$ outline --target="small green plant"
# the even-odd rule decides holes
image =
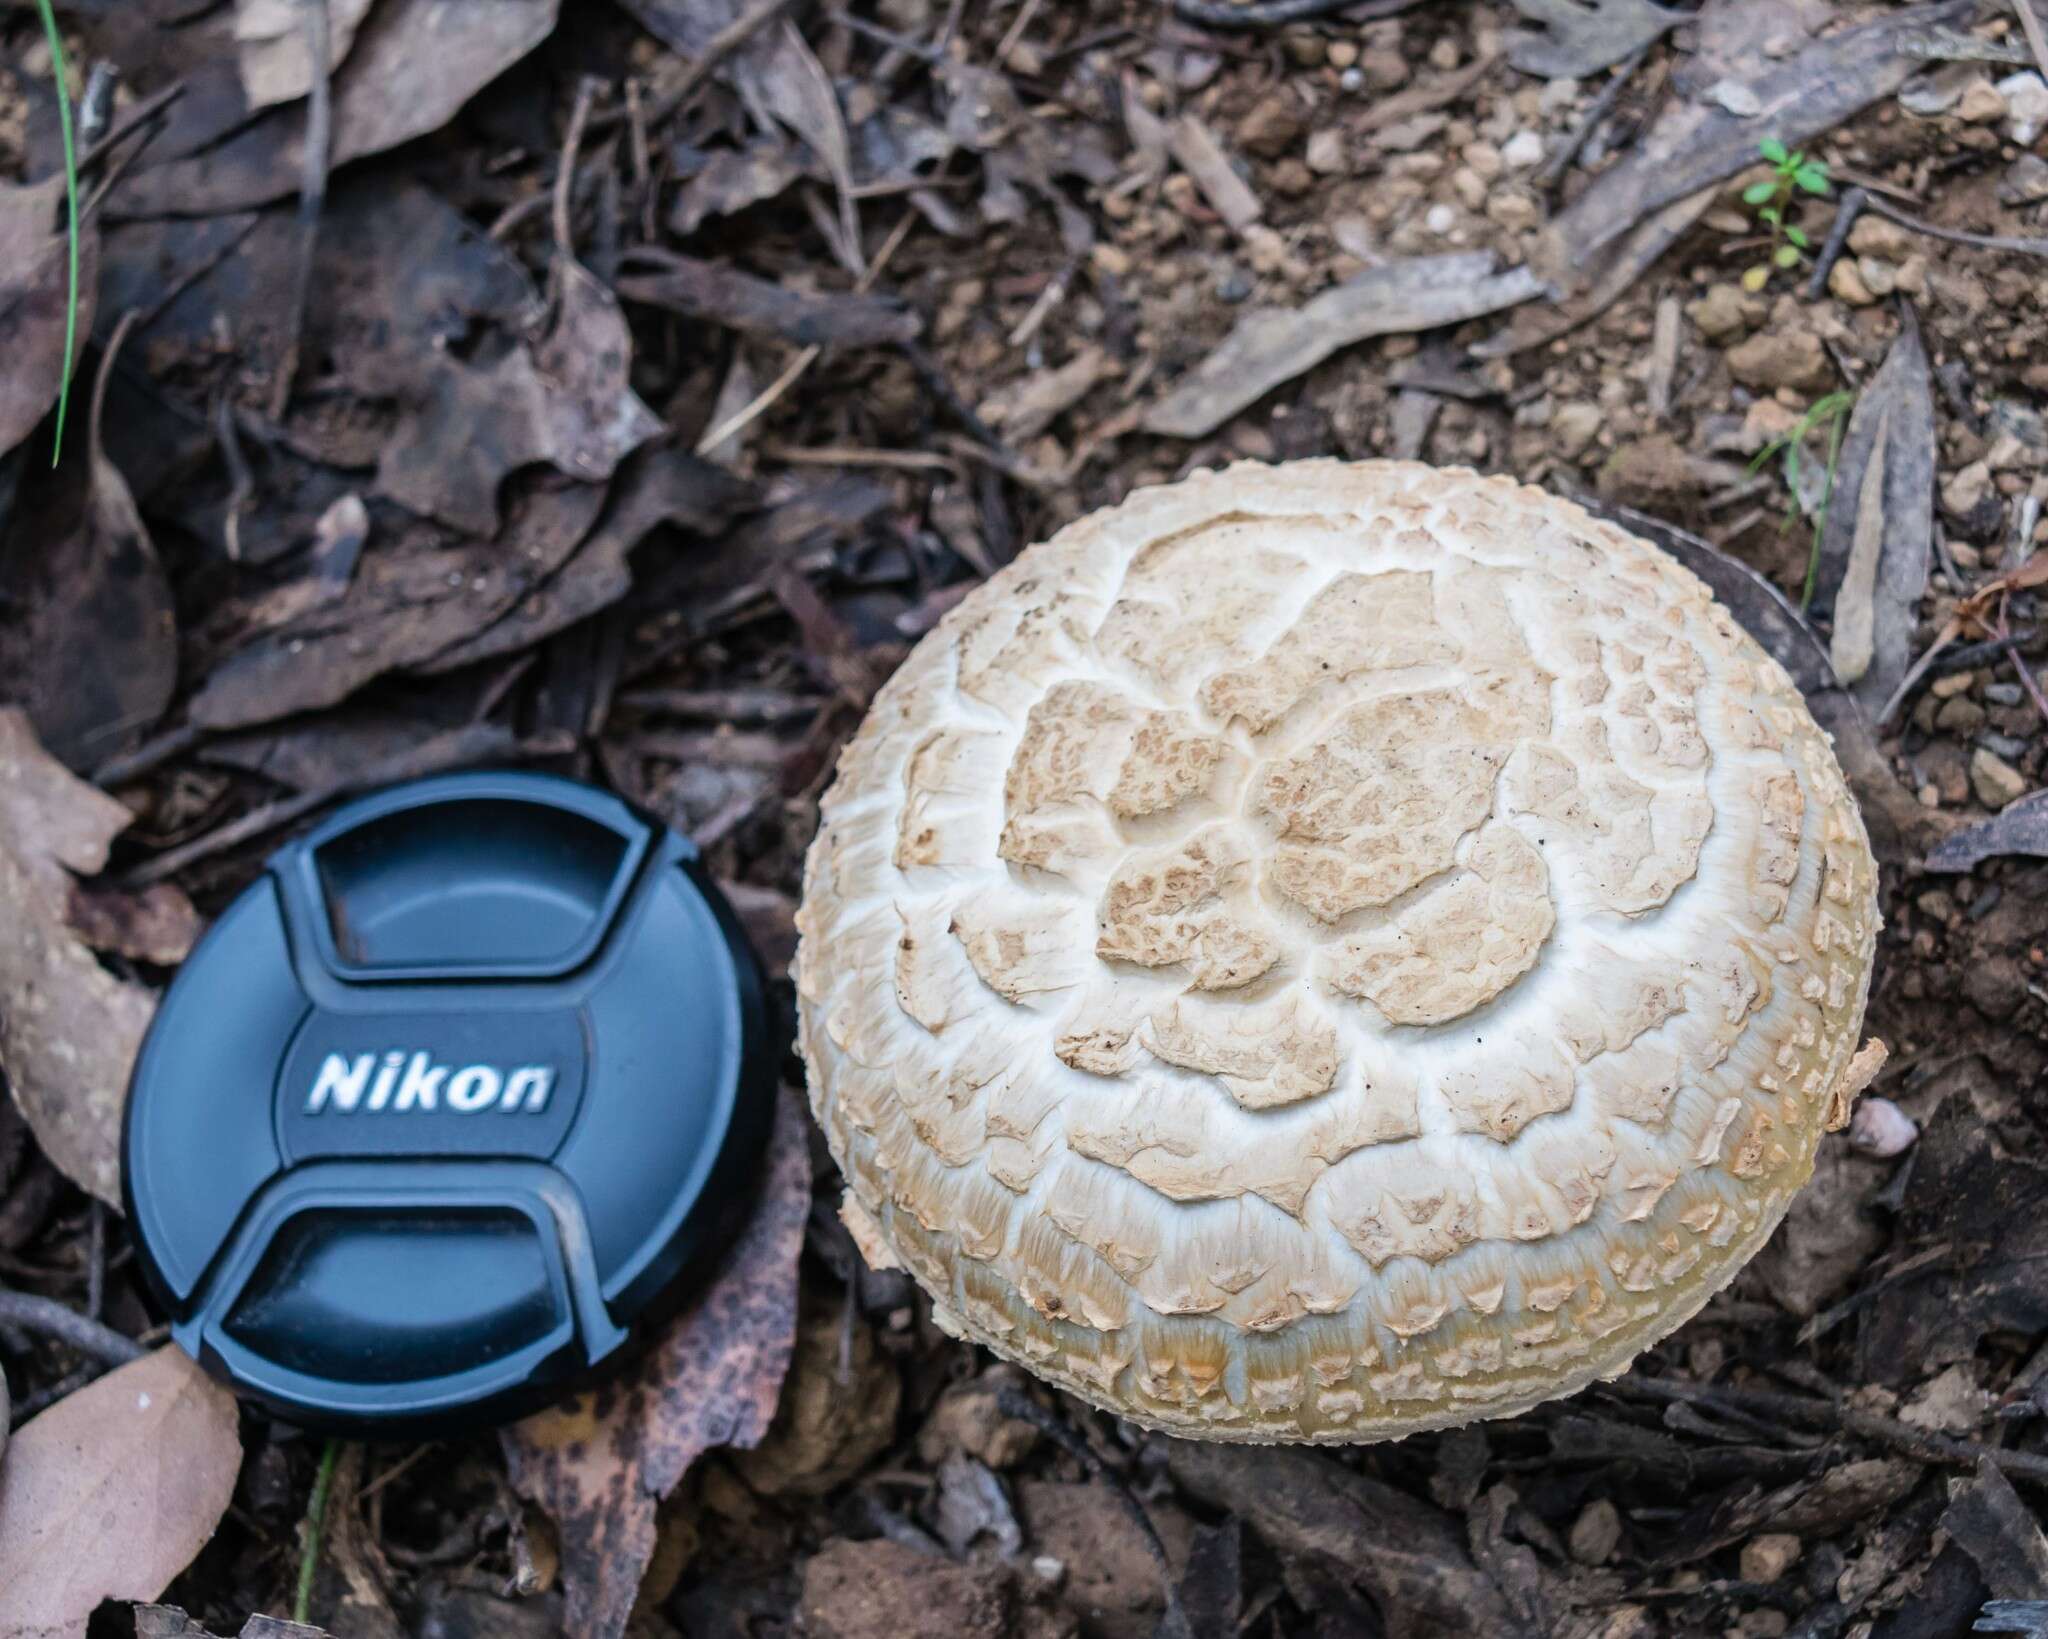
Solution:
[[[1833,496],[1842,443],[1856,395],[1852,390],[1836,390],[1816,400],[1788,433],[1767,443],[1752,460],[1747,471],[1753,474],[1774,457],[1780,457],[1790,495],[1780,534],[1789,529],[1801,513],[1800,477],[1803,450],[1817,431],[1826,428],[1826,465],[1820,496],[1812,512],[1812,535],[1808,564],[1799,606],[1803,614],[1809,607],[1815,593],[1822,541],[1829,505]]]
[[[60,460],[76,344],[80,259],[80,216],[77,170],[66,61],[52,0],[37,0],[52,57],[65,171],[67,207],[68,267],[66,326],[52,460],[53,468]]]
[[[1811,244],[1807,234],[1786,216],[1802,194],[1825,195],[1831,190],[1827,164],[1790,149],[1773,137],[1759,142],[1759,152],[1773,167],[1772,175],[1745,188],[1742,197],[1769,231],[1770,259],[1747,269],[1742,278],[1743,287],[1753,293],[1763,289],[1774,268],[1788,270],[1799,266]]]

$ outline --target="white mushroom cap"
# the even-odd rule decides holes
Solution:
[[[846,1215],[870,1260],[902,1263],[931,1293],[941,1323],[1117,1415],[1186,1436],[1360,1442],[1512,1413],[1610,1374],[1697,1311],[1766,1240],[1883,1049],[1856,1050],[1878,920],[1874,860],[1829,745],[1788,678],[1691,574],[1652,546],[1530,486],[1414,464],[1312,462],[1200,474],[1075,523],[970,594],[911,654],[844,755],[808,865],[796,977],[812,1102],[847,1181]]]

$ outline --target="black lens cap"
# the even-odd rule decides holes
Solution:
[[[474,773],[421,780],[358,800],[279,853],[210,930],[168,989],[136,1063],[124,1133],[125,1189],[140,1260],[187,1352],[288,1419],[314,1427],[388,1430],[502,1419],[545,1401],[596,1367],[713,1261],[745,1211],[772,1108],[776,1064],[760,972],[734,917],[686,840],[610,795],[562,779],[523,773]]]

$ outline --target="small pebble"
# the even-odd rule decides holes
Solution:
[[[1431,207],[1425,216],[1424,225],[1429,232],[1440,237],[1449,233],[1457,222],[1457,214],[1451,206],[1441,203]]]
[[[1500,158],[1511,171],[1533,167],[1542,161],[1545,152],[1542,136],[1535,131],[1526,129],[1517,132],[1500,150]]]
[[[1915,1142],[1919,1131],[1917,1124],[1889,1099],[1865,1095],[1855,1107],[1848,1130],[1848,1142],[1859,1153],[1878,1159],[1888,1159],[1899,1155]]]
[[[1774,1582],[1795,1564],[1803,1552],[1803,1544],[1797,1536],[1784,1532],[1771,1532],[1752,1537],[1743,1547],[1739,1557],[1739,1572],[1745,1581],[1764,1583]]]

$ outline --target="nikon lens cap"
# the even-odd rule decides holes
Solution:
[[[611,796],[560,778],[492,772],[421,780],[359,800],[283,851],[219,919],[169,987],[137,1062],[125,1120],[125,1190],[140,1258],[180,1346],[241,1390],[306,1426],[388,1431],[504,1418],[552,1398],[625,1345],[634,1326],[716,1258],[746,1208],[769,1122],[775,1069],[760,972],[731,912],[684,839]]]

